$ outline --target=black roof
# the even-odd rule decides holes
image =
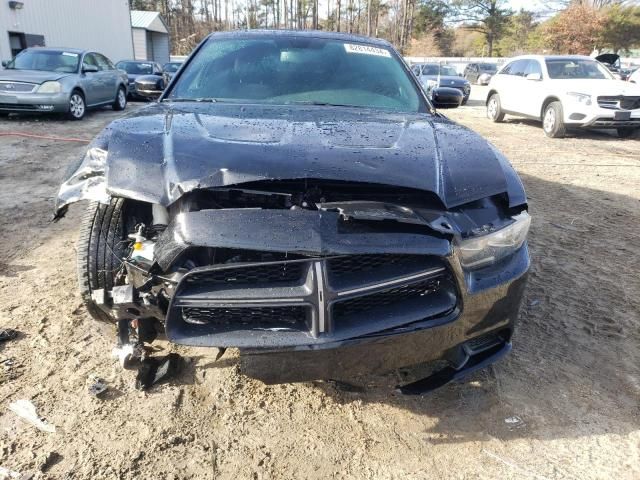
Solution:
[[[377,46],[389,47],[393,48],[391,44],[386,40],[359,35],[335,32],[312,30],[290,30],[257,29],[253,30],[237,30],[229,32],[218,32],[210,34],[209,38],[222,38],[245,37],[290,37],[292,36],[306,38],[317,38],[364,43]]]

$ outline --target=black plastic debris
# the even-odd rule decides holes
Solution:
[[[19,333],[17,330],[9,329],[0,329],[0,342],[4,342],[13,340],[17,337]]]
[[[89,388],[89,393],[97,397],[102,396],[108,389],[106,381],[100,378],[94,378]]]
[[[137,374],[136,381],[136,388],[140,390],[147,390],[152,386],[161,382],[166,381],[177,375],[181,368],[182,358],[177,353],[171,353],[163,357],[148,357],[143,360]]]

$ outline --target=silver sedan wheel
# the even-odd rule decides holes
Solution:
[[[552,108],[548,108],[545,113],[545,114],[543,122],[543,127],[546,133],[547,132],[552,132],[554,128],[556,123],[556,119],[555,110]]]
[[[487,111],[489,118],[493,120],[497,117],[498,105],[496,98],[491,98],[487,106]]]
[[[85,103],[83,97],[78,93],[72,93],[70,100],[70,112],[73,117],[79,119],[83,117],[85,112]]]
[[[126,99],[126,95],[123,89],[121,87],[118,91],[117,101],[120,108],[123,109],[125,108],[127,100]]]

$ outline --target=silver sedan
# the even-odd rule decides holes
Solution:
[[[6,70],[0,71],[0,115],[15,112],[54,112],[63,113],[75,120],[81,120],[89,108],[111,105],[114,110],[123,110],[127,103],[127,74],[115,68],[110,60],[100,53],[74,49],[30,48],[18,54],[12,61],[2,63]]]

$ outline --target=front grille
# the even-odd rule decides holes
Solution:
[[[0,103],[0,109],[4,109],[25,111],[36,111],[37,109],[37,105],[20,104]]]
[[[232,329],[236,330],[245,327],[252,329],[290,329],[299,330],[306,329],[307,309],[301,306],[291,306],[289,307],[249,307],[243,308],[229,307],[186,307],[182,309],[183,318],[187,323],[204,324],[214,325],[217,329],[227,330]]]
[[[168,338],[176,343],[247,348],[302,345],[328,342],[357,337],[446,316],[455,309],[457,302],[457,289],[446,260],[436,256],[391,253],[314,257],[236,264],[223,267],[202,267],[187,273],[177,285],[167,314],[166,331]]]
[[[598,105],[602,108],[614,110],[632,110],[640,108],[640,96],[598,96]]]
[[[427,296],[437,291],[440,287],[441,282],[438,280],[428,280],[401,286],[334,303],[333,310],[334,321],[338,323],[343,319],[355,314],[374,310],[415,299]]]
[[[281,263],[249,266],[240,268],[228,268],[216,270],[207,270],[200,272],[193,273],[185,278],[187,284],[202,286],[217,286],[256,285],[261,284],[265,285],[295,282],[301,279],[305,265],[299,262],[295,263]]]
[[[337,257],[327,261],[329,274],[336,275],[350,274],[358,272],[369,272],[389,265],[408,266],[415,264],[423,256],[415,255],[405,255],[380,254],[376,255],[353,255]]]
[[[18,82],[0,82],[0,93],[17,93],[32,92],[36,86],[35,84]]]

